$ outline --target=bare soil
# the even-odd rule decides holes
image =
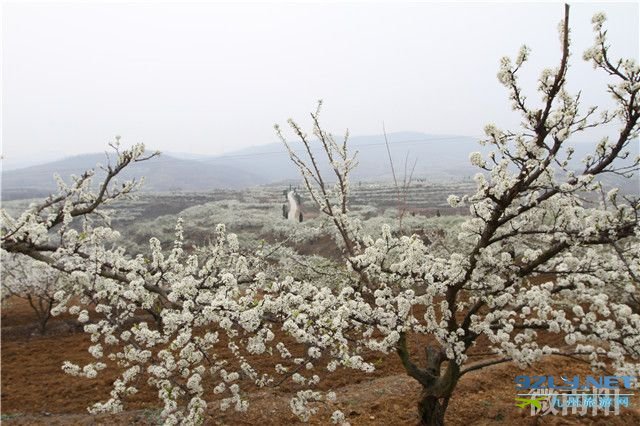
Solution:
[[[53,317],[45,335],[38,334],[35,315],[25,301],[10,298],[2,308],[1,371],[1,407],[2,423],[20,425],[148,425],[161,423],[155,389],[141,387],[140,392],[129,399],[125,411],[117,415],[91,416],[85,408],[93,403],[107,399],[117,372],[107,370],[92,380],[68,376],[60,369],[64,360],[85,364],[93,359],[86,351],[90,341],[70,317]],[[514,406],[514,377],[519,374],[538,375],[591,375],[588,365],[566,358],[554,357],[523,371],[510,364],[501,364],[468,374],[462,378],[449,405],[446,421],[448,425],[640,425],[639,396],[633,397],[630,408],[623,408],[620,416],[555,416],[531,417],[529,411]],[[369,375],[350,370],[341,370],[323,380],[325,387],[333,387],[338,397],[336,402],[320,406],[318,415],[311,419],[310,424],[330,424],[329,417],[335,409],[343,410],[352,425],[413,425],[417,424],[416,407],[420,391],[419,384],[404,374],[395,356],[391,355],[379,359],[376,373]],[[290,385],[276,389],[251,391],[248,413],[221,412],[215,402],[210,403],[206,425],[287,425],[301,423],[289,410],[289,400],[294,390]],[[414,350],[420,342],[413,341]]]

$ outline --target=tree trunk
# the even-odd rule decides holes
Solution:
[[[41,335],[45,335],[46,331],[46,328],[50,315],[46,315],[40,319],[40,328],[39,326],[40,333]]]
[[[448,397],[440,398],[430,395],[423,391],[420,402],[418,404],[418,412],[420,417],[419,426],[443,426],[445,423],[445,414],[449,399]]]
[[[459,366],[453,361],[447,360],[444,352],[441,348],[430,345],[425,347],[426,369],[421,369],[411,361],[407,346],[405,333],[401,333],[396,348],[397,353],[408,375],[418,381],[422,386],[421,398],[418,404],[419,426],[443,426],[445,421],[445,414],[448,402],[456,386],[460,373]],[[443,375],[441,373],[441,365],[446,359],[447,365]]]

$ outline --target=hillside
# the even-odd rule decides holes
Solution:
[[[257,184],[260,180],[257,175],[247,170],[240,170],[224,164],[218,164],[214,167],[201,161],[180,159],[167,155],[161,155],[148,161],[134,164],[122,173],[121,180],[145,176],[144,190],[156,192],[181,191],[205,191],[222,188],[239,188]],[[74,174],[78,175],[85,170],[93,168],[99,163],[106,164],[106,158],[104,154],[88,154],[68,158],[53,162],[21,169],[2,172],[2,198],[5,200],[43,196],[56,189],[53,174],[57,173],[68,182],[70,175]]]
[[[298,170],[293,166],[282,144],[272,143],[239,150],[225,155],[212,157],[180,154],[164,154],[147,162],[135,164],[123,177],[145,176],[145,191],[161,192],[172,191],[204,191],[212,189],[227,188],[235,189],[250,186],[299,179]],[[417,160],[415,176],[438,180],[471,176],[474,171],[468,162],[468,153],[479,147],[473,138],[458,136],[442,136],[419,133],[402,132],[389,135],[392,154],[398,168],[403,168],[405,156],[409,153],[410,162]],[[57,173],[64,178],[105,162],[105,154],[85,154],[34,166],[13,170],[4,170],[2,174],[2,198],[7,200],[43,196],[55,189],[53,174]],[[359,165],[352,176],[359,180],[389,180],[391,176],[383,135],[353,137],[350,141],[351,150],[357,150]],[[325,173],[331,173],[326,161],[320,161]],[[293,141],[292,146],[298,151],[302,150],[301,144]],[[319,147],[314,153],[321,154]]]
[[[144,191],[155,192],[186,191],[205,191],[224,188],[234,189],[299,179],[299,173],[290,160],[284,146],[278,142],[238,150],[219,156],[201,156],[187,153],[165,154],[146,162],[136,164],[124,173],[123,178],[145,176]],[[469,153],[473,151],[487,152],[490,148],[480,146],[475,138],[452,135],[437,135],[414,132],[397,132],[388,135],[397,174],[402,178],[407,157],[409,169],[416,162],[414,178],[438,182],[468,181],[478,170],[469,163]],[[87,154],[15,170],[4,170],[2,174],[2,199],[7,200],[45,196],[55,189],[53,177],[54,172],[66,179],[72,174],[77,174],[105,160],[105,154]],[[351,151],[357,151],[358,166],[352,174],[354,181],[390,181],[392,176],[383,135],[353,136],[350,141]],[[607,178],[608,184],[621,186],[625,192],[638,193],[640,189],[637,179],[622,179],[613,175]],[[581,165],[580,160],[595,147],[595,143],[574,143],[576,152],[571,167],[578,169]],[[332,177],[333,173],[325,160],[318,143],[313,153],[319,160],[324,175]],[[298,142],[292,142],[292,148],[301,153],[304,147]],[[637,143],[632,149],[632,156],[638,153]]]

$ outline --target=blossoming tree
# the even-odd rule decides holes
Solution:
[[[296,280],[268,265],[265,252],[241,253],[237,238],[218,225],[213,243],[189,253],[183,251],[182,223],[177,222],[175,243],[166,249],[152,237],[149,253],[131,256],[118,246],[118,236],[98,207],[129,195],[138,183],[113,184],[117,174],[133,162],[147,159],[142,144],[118,153],[117,164],[106,166],[106,176],[96,190],[91,183],[92,171],[74,179],[71,186],[61,183],[61,192],[14,218],[3,212],[2,249],[25,255],[70,274],[72,287],[56,294],[57,310],[75,312],[94,342],[89,350],[97,362],[82,366],[66,363],[63,368],[70,374],[94,377],[105,367],[104,357],[116,362],[122,370],[108,401],[92,406],[92,412],[116,412],[123,409],[123,398],[136,392],[141,377],[157,388],[166,424],[201,423],[212,400],[222,409],[246,410],[248,402],[241,385],[276,386],[289,379],[301,387],[291,402],[292,411],[305,420],[316,410],[314,403],[334,398],[335,394],[317,390],[323,373],[340,367],[371,371],[376,367],[365,359],[366,351],[395,352],[406,371],[423,389],[418,409],[422,424],[443,425],[448,402],[465,373],[508,361],[525,367],[551,354],[581,357],[595,368],[606,366],[636,376],[640,369],[640,316],[636,308],[640,270],[638,200],[622,196],[616,189],[605,192],[600,177],[612,173],[626,176],[638,169],[639,159],[628,159],[627,148],[638,135],[640,70],[632,60],[611,60],[601,14],[593,18],[597,41],[584,57],[613,78],[609,88],[619,108],[596,119],[594,107],[581,114],[579,100],[565,89],[570,45],[568,7],[561,28],[562,50],[558,68],[543,71],[539,82],[542,104],[533,107],[518,82],[518,72],[530,55],[525,47],[514,61],[502,59],[498,78],[509,92],[514,109],[522,114],[522,129],[510,132],[487,125],[485,143],[494,149],[487,157],[472,152],[470,159],[480,170],[475,194],[449,197],[450,205],[468,204],[470,214],[459,235],[455,253],[413,235],[395,236],[384,226],[380,237],[367,236],[348,210],[349,174],[356,165],[345,140],[341,144],[321,128],[317,112],[313,114],[314,134],[334,169],[334,177],[322,176],[308,136],[293,120],[289,123],[307,151],[305,156],[288,149],[312,200],[333,224],[345,258],[345,268],[333,271],[332,286],[308,280]],[[615,139],[604,138],[578,172],[568,167],[573,151],[565,142],[574,134],[616,121],[620,125]],[[426,344],[420,362],[406,342],[417,335]],[[565,343],[551,346],[540,342],[544,334],[559,334]],[[261,369],[254,361],[256,356],[273,358],[272,366]],[[331,416],[335,423],[347,421],[338,410]],[[479,352],[476,346],[483,341],[490,350]],[[145,312],[155,312],[156,323],[150,322]]]
[[[62,287],[65,283],[65,277],[63,273],[50,267],[45,263],[32,260],[16,254],[6,254],[2,259],[1,269],[2,281],[2,300],[13,296],[27,301],[37,317],[40,333],[44,335],[56,301],[54,296]]]

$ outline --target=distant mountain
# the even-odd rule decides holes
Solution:
[[[31,153],[29,156],[14,156],[3,154],[2,159],[2,169],[6,171],[24,168],[36,165],[44,164],[62,159],[69,156],[58,150],[44,150]]]
[[[146,161],[133,164],[122,172],[119,177],[119,181],[145,176],[144,190],[156,192],[181,191],[204,191],[220,188],[240,188],[257,184],[261,180],[258,176],[246,170],[239,170],[231,166],[223,165],[212,166],[200,161],[180,159],[164,155]],[[57,173],[68,183],[72,174],[78,175],[88,169],[94,168],[99,163],[106,164],[106,158],[104,154],[86,154],[72,157],[49,163],[16,170],[2,171],[2,198],[6,200],[23,198],[40,197],[48,194],[56,189],[53,174]],[[97,180],[104,173],[97,168]]]
[[[156,192],[179,191],[205,191],[218,188],[236,189],[250,186],[300,180],[300,174],[281,143],[273,143],[243,149],[224,155],[210,157],[186,153],[169,153],[145,162],[133,164],[120,179],[145,176],[144,190]],[[406,160],[408,172],[416,161],[414,178],[441,182],[468,179],[479,171],[469,163],[469,153],[475,151],[486,153],[490,148],[479,145],[476,139],[464,136],[427,134],[415,132],[388,133],[388,139],[397,177],[402,180]],[[2,170],[2,196],[4,200],[45,196],[55,189],[53,174],[57,173],[65,179],[106,161],[105,154],[87,154],[16,170]],[[391,181],[392,175],[383,135],[350,137],[349,144],[351,151],[357,151],[358,166],[352,173],[353,180],[374,181]],[[318,160],[321,170],[329,182],[333,177],[333,171],[323,153],[319,141],[314,141],[312,152]],[[623,187],[626,192],[640,193],[640,185],[637,179],[621,179],[615,176],[607,176],[606,182]],[[595,143],[575,143],[575,159],[570,166],[578,170],[581,166],[580,160],[595,148]],[[292,142],[291,147],[303,156],[304,150],[301,142]],[[638,142],[631,146],[632,156],[638,155]]]
[[[403,176],[405,160],[408,152],[408,168],[416,161],[414,176],[436,180],[457,179],[472,175],[478,170],[471,166],[468,159],[469,153],[482,148],[474,138],[454,135],[437,135],[414,132],[398,132],[387,135],[397,175]],[[213,165],[220,165],[224,164],[238,168],[251,170],[270,182],[282,180],[299,179],[299,172],[289,158],[284,146],[278,142],[239,150],[230,154],[212,158],[204,161]],[[371,135],[350,137],[348,144],[352,151],[357,151],[358,166],[353,172],[353,179],[370,180],[388,180],[392,178],[392,174],[385,143],[384,135]],[[319,141],[314,141],[312,152],[322,166],[322,170],[329,176],[333,174],[324,155]],[[301,155],[305,156],[304,148],[300,142],[291,142],[292,148]],[[336,141],[340,143],[341,139],[337,136]]]

